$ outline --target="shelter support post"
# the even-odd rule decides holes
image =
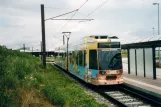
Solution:
[[[153,63],[153,79],[156,79],[156,66],[155,53],[155,47],[152,47],[152,51]]]
[[[130,49],[127,49],[128,62],[128,74],[130,74]]]

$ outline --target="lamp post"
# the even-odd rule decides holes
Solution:
[[[159,3],[153,3],[153,5],[158,5],[158,35],[160,35],[160,31],[159,18]]]
[[[153,30],[153,37],[154,35],[154,27],[152,28]]]
[[[67,38],[67,72],[68,70],[68,43],[71,32],[63,32],[61,33],[65,35],[64,36],[68,37]]]
[[[159,3],[153,3],[153,5],[158,5],[158,35],[160,35],[160,31],[159,18]],[[158,51],[159,61],[159,65],[160,63],[160,46]]]

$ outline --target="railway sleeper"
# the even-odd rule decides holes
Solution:
[[[142,104],[144,103],[140,101],[135,101],[137,102],[126,102],[125,105],[134,105],[132,106]]]
[[[122,99],[118,101],[124,102],[135,101],[137,100],[132,98],[130,99]]]
[[[140,104],[138,105],[136,106],[138,107],[152,107],[150,105]]]
[[[128,96],[119,96],[114,98],[118,99],[130,99],[132,97]]]
[[[115,97],[119,96],[123,96],[123,94],[121,93],[117,93],[113,94],[108,94],[111,96]]]
[[[120,92],[118,91],[112,91],[108,92],[104,92],[107,94],[114,94]]]

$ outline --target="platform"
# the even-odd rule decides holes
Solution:
[[[161,95],[161,80],[160,75],[157,75],[157,78],[158,79],[154,80],[150,78],[146,78],[133,75],[129,74],[128,73],[127,64],[125,60],[123,60],[123,66],[124,72],[123,74],[124,78],[124,82],[128,84],[130,84],[137,87],[148,90],[149,91],[151,91]],[[161,73],[161,69],[157,69],[157,72],[160,72],[157,74],[160,74]]]
[[[150,91],[155,92],[159,94],[161,94],[161,79],[154,80],[147,78],[140,77],[127,74],[128,73],[124,72],[124,82],[138,87],[145,89]]]

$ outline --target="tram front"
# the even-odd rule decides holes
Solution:
[[[97,84],[102,85],[104,85],[121,84],[123,83],[123,78],[122,74],[123,76],[122,61],[120,45],[120,42],[107,42],[105,43],[98,43],[98,49],[97,54],[98,52],[97,56],[98,66]]]

